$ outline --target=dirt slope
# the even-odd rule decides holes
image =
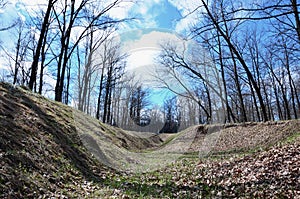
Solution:
[[[46,196],[50,196],[54,194],[68,194],[69,189],[73,196],[80,195],[90,191],[85,189],[86,183],[96,181],[102,181],[102,177],[111,172],[106,165],[99,163],[87,148],[92,146],[96,139],[89,135],[90,132],[97,133],[97,136],[103,138],[108,145],[129,150],[139,150],[145,148],[152,147],[161,141],[157,138],[145,139],[132,136],[119,129],[104,125],[97,121],[65,105],[48,100],[40,96],[20,88],[16,88],[9,84],[4,83],[0,83],[0,198],[7,198],[11,193],[15,198],[26,197],[36,197],[42,194]],[[67,193],[60,193],[62,189]]]
[[[264,149],[273,145],[278,142],[287,138],[290,136],[300,132],[300,120],[292,120],[288,121],[278,121],[263,123],[254,123],[254,122],[242,124],[208,125],[200,125],[191,127],[177,134],[161,135],[162,140],[168,141],[168,144],[161,149],[166,152],[176,152],[195,153],[202,152],[203,155],[234,152],[239,152],[253,150],[261,148]]]

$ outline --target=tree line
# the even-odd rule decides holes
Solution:
[[[193,125],[201,123],[262,121],[296,119],[300,117],[300,85],[299,54],[300,34],[299,3],[295,0],[267,0],[250,2],[226,0],[209,1],[201,0],[197,8],[188,14],[197,16],[197,23],[191,25],[183,41],[192,40],[193,46],[186,43],[179,44],[166,41],[161,44],[161,52],[157,60],[163,69],[157,75],[157,80],[177,96],[166,100],[162,107],[150,107],[149,91],[143,86],[143,82],[134,81],[133,75],[126,72],[128,54],[121,51],[121,43],[114,35],[122,23],[127,23],[134,18],[115,19],[109,15],[110,11],[123,5],[123,0],[115,0],[108,3],[89,0],[49,0],[46,5],[41,4],[40,8],[25,21],[18,20],[8,27],[0,27],[0,31],[10,31],[16,37],[14,49],[11,51],[1,46],[6,55],[10,71],[2,75],[2,81],[10,81],[14,84],[25,85],[35,92],[45,95],[53,86],[55,100],[67,104],[71,104],[80,110],[95,117],[103,122],[132,130],[159,131],[166,125],[184,128]],[[172,77],[185,92],[175,92],[161,76],[165,73]],[[0,8],[6,6],[6,1],[0,0]]]
[[[197,9],[191,12],[199,17],[199,22],[191,26],[188,34],[203,48],[194,49],[191,57],[187,56],[189,50],[184,46],[168,42],[162,45],[161,62],[179,83],[183,84],[173,71],[174,70],[189,77],[198,87],[187,89],[184,95],[194,100],[199,106],[205,118],[204,122],[211,122],[223,119],[223,122],[236,122],[282,120],[295,119],[299,118],[300,110],[299,96],[300,88],[299,51],[300,37],[299,4],[296,0],[274,1],[265,0],[260,3],[227,0],[209,1],[202,0]],[[216,115],[220,108],[225,111],[224,118]],[[213,103],[217,98],[219,103]],[[202,54],[207,54],[206,59]],[[163,82],[168,88],[167,82]],[[206,73],[209,69],[210,74]]]

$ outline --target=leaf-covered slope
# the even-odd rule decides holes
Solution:
[[[197,160],[193,159],[182,159],[171,165],[154,172],[139,176],[130,177],[126,176],[121,181],[130,182],[123,186],[119,186],[118,189],[121,197],[126,192],[130,191],[131,196],[136,197],[142,194],[144,198],[239,198],[300,198],[300,137],[289,142],[274,145],[265,151],[259,152],[236,158],[206,159]],[[142,181],[142,185],[137,185],[137,182]]]
[[[259,149],[262,148],[264,149],[277,143],[291,136],[300,132],[300,120],[292,120],[288,121],[275,121],[263,123],[264,122],[259,123],[251,122],[243,124],[227,124],[223,125],[219,124],[213,125],[200,125],[191,127],[177,134],[174,134],[166,138],[166,136],[162,137],[167,143],[164,144],[163,150],[167,152],[182,151],[182,150],[187,153],[194,153],[203,152],[203,154],[215,154],[233,152],[239,152]]]

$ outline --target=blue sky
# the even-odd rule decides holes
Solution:
[[[168,29],[174,30],[176,27],[176,23],[183,17],[178,9],[178,8],[173,5],[167,0],[162,0],[162,1],[148,5],[150,6],[145,8],[147,8],[144,13],[138,13],[140,10],[138,9],[139,5],[140,4],[136,4],[131,10],[133,13],[137,12],[137,16],[141,18],[143,22],[144,20],[146,23],[148,18],[148,20],[152,20],[154,21],[153,25],[156,26],[155,28]],[[154,28],[155,27],[148,27],[150,28]]]
[[[154,28],[167,29],[178,32],[182,31],[187,28],[190,23],[195,20],[195,16],[191,15],[182,19],[182,17],[187,15],[191,11],[195,9],[199,4],[199,0],[138,0],[134,3],[127,3],[122,6],[118,9],[113,10],[111,13],[114,17],[120,18],[125,17],[135,17],[139,19],[127,26],[126,29],[146,28],[149,29]]]
[[[189,11],[194,9],[199,4],[197,0],[138,0],[134,3],[125,0],[124,3],[121,3],[118,8],[111,10],[110,15],[116,18],[133,17],[137,19],[120,27],[121,40],[126,43],[126,46],[131,49],[125,49],[133,52],[129,62],[128,63],[130,68],[135,67],[146,68],[154,64],[154,58],[159,51],[158,43],[163,39],[174,38],[175,35],[182,32],[188,28],[190,23],[191,23],[196,19],[191,16],[182,19]],[[27,13],[34,15],[36,11],[40,9],[46,1],[18,0],[9,0],[10,3],[5,10],[0,10],[0,26],[4,26],[19,18],[24,21],[28,19]],[[6,41],[2,43],[7,49],[11,48],[12,49],[16,40],[11,31],[9,32],[0,32],[0,38]],[[2,64],[2,58],[0,61],[0,69]],[[143,71],[143,69],[139,69],[138,71]],[[158,96],[152,96],[155,98]]]
[[[141,2],[131,7],[128,12],[131,15],[139,19],[136,23],[132,23],[126,28],[131,31],[125,31],[121,34],[122,40],[126,42],[126,46],[130,46],[129,51],[133,53],[129,56],[128,66],[142,82],[143,80],[148,81],[152,81],[151,74],[155,69],[155,58],[159,51],[159,43],[163,39],[172,39],[176,31],[176,26],[182,17],[180,10],[167,0],[156,1]],[[146,85],[150,86],[150,90],[154,91],[150,96],[151,101],[161,105],[164,101],[164,97],[169,96],[169,92],[160,91],[152,87],[148,84]]]
[[[173,40],[177,40],[176,36],[188,28],[190,23],[194,20],[193,16],[188,17],[183,20],[181,19],[196,5],[191,3],[196,1],[162,0],[146,0],[142,1],[138,1],[138,3],[133,5],[129,5],[126,14],[131,17],[135,17],[139,20],[136,20],[126,26],[121,34],[121,40],[125,41],[127,47],[126,52],[131,52],[128,62],[128,68],[132,70],[141,81],[149,81],[153,80],[150,73],[155,70],[155,59],[159,52],[159,44],[164,40],[172,39]],[[165,90],[160,90],[155,88],[157,85],[152,86],[146,83],[153,92],[150,96],[151,101],[161,105],[166,97],[170,96],[171,94]],[[117,17],[120,12],[118,12]]]
[[[122,26],[120,30],[124,37],[126,32],[129,32],[133,30],[139,30],[141,34],[135,34],[127,35],[127,39],[136,40],[140,39],[143,35],[151,33],[151,31],[156,31],[167,32],[174,31],[179,33],[186,29],[191,22],[195,20],[192,16],[182,19],[189,11],[194,9],[199,4],[197,0],[137,0],[133,3],[132,1],[124,0],[118,7],[110,11],[111,16],[116,18],[133,17],[138,19]],[[9,3],[5,9],[0,10],[0,26],[5,27],[13,21],[19,18],[22,20],[26,20],[27,14],[34,15],[41,7],[46,5],[46,1],[20,0],[9,0]],[[0,32],[1,39],[6,41],[9,34]],[[104,1],[109,2],[110,0]]]

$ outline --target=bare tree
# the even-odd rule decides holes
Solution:
[[[205,51],[205,50],[184,44],[181,48],[180,45],[169,42],[167,42],[161,45],[162,50],[159,59],[163,69],[157,71],[156,77],[161,84],[166,88],[180,96],[189,98],[195,101],[203,110],[206,116],[206,122],[208,123],[212,122],[213,109],[212,104],[212,96],[216,95],[221,103],[225,101],[223,94],[223,86],[219,83],[221,83],[219,71],[218,71]],[[205,100],[201,97],[205,96]],[[171,85],[176,85],[176,89],[175,87]]]
[[[13,33],[11,34],[15,40],[15,46],[13,50],[9,50],[7,47],[1,46],[0,46],[2,50],[6,55],[9,61],[10,73],[9,77],[12,77],[12,83],[15,84],[22,85],[26,85],[29,79],[30,68],[26,67],[26,62],[29,56],[30,48],[30,42],[31,44],[33,38],[31,36],[29,31],[23,21],[19,20],[17,24],[14,28],[10,30]]]
[[[300,41],[300,22],[299,11],[298,9],[300,5],[298,1],[296,0],[277,0],[273,1],[269,0],[265,0],[257,4],[257,7],[254,9],[240,9],[236,11],[238,12],[245,11],[258,13],[258,17],[252,17],[248,19],[255,20],[263,20],[267,19],[270,20],[273,25],[273,27],[286,36],[290,38],[299,43]]]
[[[171,97],[173,98],[168,99],[164,102],[163,113],[164,111],[165,122],[163,128],[158,132],[161,133],[177,133],[181,124],[181,111],[179,106],[177,102],[177,98],[175,97]]]
[[[13,84],[16,84],[18,80],[18,75],[19,71],[21,68],[21,62],[24,61],[26,54],[26,52],[27,48],[21,44],[23,43],[25,39],[23,34],[22,34],[24,30],[23,25],[23,24],[20,20],[18,27],[18,34],[16,46],[15,62],[14,71],[13,80]]]
[[[211,52],[215,62],[219,65],[225,89],[225,101],[227,112],[227,118],[241,117],[240,121],[247,121],[250,116],[255,120],[268,120],[274,118],[273,106],[271,105],[273,97],[277,100],[278,114],[282,115],[280,109],[284,111],[287,118],[291,118],[292,115],[298,118],[297,108],[298,104],[297,91],[295,84],[295,72],[293,68],[295,64],[289,64],[293,59],[291,55],[299,52],[299,34],[300,36],[299,8],[300,4],[295,0],[274,0],[276,1],[265,0],[258,2],[249,2],[220,0],[212,2],[202,0],[198,8],[192,12],[199,14],[199,23],[195,23],[191,31],[194,37],[203,44],[207,45]],[[276,69],[270,80],[266,78],[267,74],[267,69],[262,67],[262,53],[270,47],[267,43],[272,43],[273,38],[283,38],[287,43],[273,42],[279,47],[274,55],[278,54],[282,58],[281,64],[285,66],[286,78],[286,82],[282,86],[282,78],[275,77]],[[254,21],[262,35],[248,35],[244,33],[249,31],[253,26]],[[270,81],[277,82],[276,88],[272,94],[267,88],[271,86]],[[225,82],[226,77],[234,80],[235,86],[230,82]],[[256,116],[249,113],[250,108],[256,111]],[[257,38],[264,34],[264,39],[258,42]],[[235,92],[238,97],[227,95],[231,92]],[[284,104],[283,109],[279,104]],[[280,84],[276,79],[281,80]],[[281,54],[280,52],[290,52]],[[287,110],[288,106],[291,111]],[[267,24],[271,26],[263,26]],[[228,89],[230,85],[231,91]]]
[[[121,22],[126,19],[117,20],[110,18],[108,14],[109,11],[120,4],[123,0],[115,0],[109,3],[102,2],[102,3],[89,0],[82,0],[78,2],[74,0],[69,1],[63,0],[50,0],[48,3],[41,26],[40,33],[35,51],[31,68],[31,72],[29,84],[30,89],[33,89],[36,81],[39,62],[41,55],[43,60],[52,59],[48,57],[42,57],[46,54],[43,52],[46,45],[50,43],[45,42],[49,28],[50,27],[56,27],[56,32],[57,42],[50,45],[56,48],[60,47],[60,51],[53,50],[53,56],[57,63],[55,94],[55,100],[62,101],[64,86],[65,88],[65,76],[71,77],[69,71],[71,71],[68,63],[73,53],[76,49],[79,43],[92,32],[99,29],[105,29]],[[81,28],[77,30],[78,36],[75,38],[72,30],[77,27]],[[55,21],[50,21],[51,17],[51,13],[53,13]],[[67,78],[68,82],[71,78]],[[68,89],[65,93],[69,93]],[[69,88],[68,84],[66,88]]]
[[[286,41],[282,39],[279,44],[277,39],[276,44],[271,45],[268,50],[268,53],[263,57],[264,63],[267,68],[270,72],[271,77],[273,84],[273,88],[276,101],[278,115],[279,119],[287,119],[298,118],[299,110],[299,97],[298,92],[295,81],[296,75],[293,78],[292,74],[296,74],[297,66],[298,61],[296,57],[294,58],[295,53],[287,48]]]
[[[228,31],[228,21],[235,21],[235,23],[239,24],[239,19],[235,18],[227,12],[224,6],[225,1],[218,1],[213,4],[210,7],[207,2],[203,0],[201,0],[204,18],[207,18],[210,23],[205,26],[196,27],[194,30],[195,35],[201,34],[205,32],[209,29],[215,29],[223,40],[225,41],[232,56],[234,61],[237,60],[244,70],[249,80],[255,91],[259,101],[264,122],[268,120],[268,117],[265,105],[264,100],[261,93],[260,87],[254,78],[246,62],[238,48],[233,41],[233,31],[237,29],[237,25],[230,34]]]
[[[96,118],[100,119],[100,109],[103,104],[103,108],[102,121],[105,122],[111,122],[112,120],[111,115],[112,117],[112,110],[111,110],[113,90],[122,78],[126,64],[125,59],[127,55],[121,52],[120,44],[114,38],[110,38],[105,40],[100,51],[99,50],[97,55],[100,59],[101,65],[99,68],[100,77],[99,84],[99,92],[98,96],[96,114]]]
[[[80,53],[81,52],[77,51],[78,55],[77,54],[79,64],[78,71],[78,109],[82,111],[87,111],[89,106],[89,101],[92,88],[93,89],[94,89],[91,85],[96,83],[96,78],[93,78],[95,75],[98,76],[96,73],[100,73],[103,78],[103,69],[101,72],[101,62],[104,61],[96,58],[102,56],[96,54],[100,52],[99,51],[100,46],[107,38],[108,32],[104,31],[99,31],[95,32],[91,27],[90,34],[87,36],[86,41],[85,49],[84,51],[86,55],[85,56],[84,68],[81,68],[80,59]],[[93,79],[94,83],[92,81]]]
[[[150,118],[144,113],[143,112],[146,108],[149,103],[147,98],[148,98],[149,93],[150,92],[145,89],[144,90],[140,84],[136,89],[134,89],[132,93],[130,98],[130,102],[129,113],[130,117],[135,123],[136,124],[140,126],[146,126],[150,124]]]
[[[44,41],[47,35],[49,24],[50,14],[54,5],[57,1],[58,0],[49,0],[48,3],[46,11],[44,17],[37,45],[34,55],[33,60],[31,67],[31,73],[29,83],[29,85],[28,85],[31,90],[33,90],[34,86],[35,82],[36,83],[38,67],[39,57],[40,59],[42,48],[43,50],[43,46],[45,46],[45,42]]]
[[[109,27],[124,21],[125,19],[120,20],[116,20],[109,17],[107,13],[112,9],[117,6],[123,1],[119,0],[115,0],[112,2],[105,5],[97,4],[93,1],[89,0],[83,0],[77,4],[75,4],[75,0],[72,0],[70,5],[66,1],[60,10],[57,8],[54,9],[56,19],[60,33],[60,42],[61,49],[58,56],[57,78],[56,82],[55,91],[55,101],[62,101],[62,96],[65,76],[67,64],[72,54],[82,39],[86,37],[93,26],[99,29],[105,29]],[[71,33],[74,27],[78,26],[84,28],[82,29],[75,41],[71,41]],[[98,11],[91,16],[87,16],[88,12],[91,9]],[[82,24],[87,24],[83,27]],[[85,19],[82,15],[87,17]]]

